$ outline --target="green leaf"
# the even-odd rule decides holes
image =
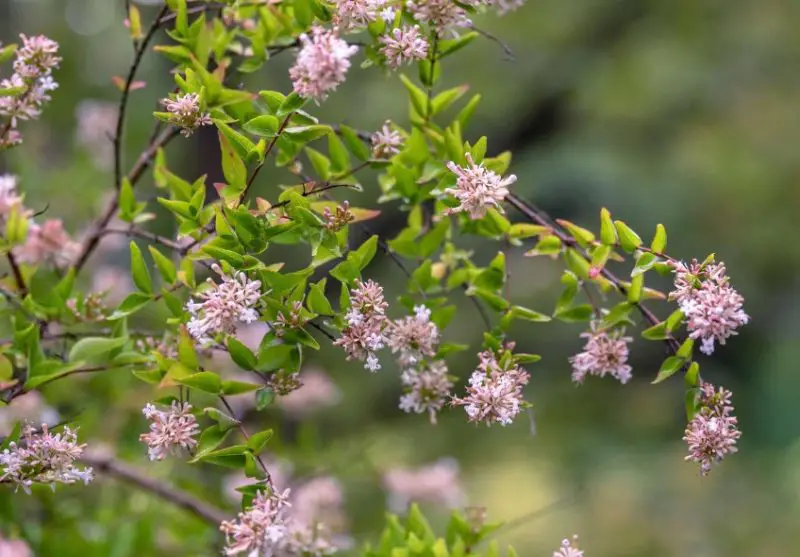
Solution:
[[[213,451],[221,444],[230,432],[232,428],[224,428],[217,424],[215,424],[205,429],[200,436],[197,447],[197,452],[191,462],[199,460]]]
[[[675,373],[683,366],[685,359],[677,356],[671,356],[664,360],[656,377],[652,382],[653,385],[661,382],[672,376]]]
[[[260,115],[250,120],[244,124],[243,129],[248,132],[257,136],[270,138],[276,136],[280,125],[278,118],[271,115]]]
[[[176,382],[194,389],[211,394],[218,395],[221,391],[221,379],[216,373],[208,371],[203,371],[179,378],[175,378]]]
[[[139,292],[135,292],[128,295],[109,318],[111,320],[117,320],[123,318],[136,312],[147,304],[152,299],[151,296]]]
[[[642,332],[642,337],[648,340],[664,340],[669,338],[669,333],[667,330],[666,322],[661,322],[647,329]]]
[[[232,380],[223,380],[221,384],[221,391],[223,395],[237,395],[250,392],[257,390],[263,386],[262,384],[255,384]]]
[[[320,315],[332,315],[334,312],[329,300],[327,298],[324,293],[323,287],[319,284],[313,284],[309,287],[309,291],[306,298],[306,303],[309,310]]]
[[[562,321],[569,322],[580,322],[589,321],[593,314],[593,307],[589,304],[581,304],[558,311],[553,316]]]
[[[233,361],[241,368],[247,370],[252,370],[256,369],[257,363],[257,359],[254,353],[246,346],[234,337],[229,337],[227,343],[229,353]]]
[[[619,242],[622,249],[628,252],[632,252],[643,243],[642,242],[641,238],[629,227],[622,221],[618,220],[614,221],[615,227],[619,238]]]
[[[635,266],[631,274],[632,277],[636,277],[643,274],[652,268],[657,261],[656,256],[649,252],[641,252],[637,258]]]
[[[416,86],[404,75],[400,73],[399,77],[401,81],[406,88],[408,92],[411,103],[414,109],[419,116],[425,116],[426,112],[427,96],[421,89]]]
[[[651,250],[657,253],[663,253],[666,248],[667,244],[667,235],[665,227],[661,224],[657,224],[656,231],[653,240],[651,244]]]
[[[86,337],[76,342],[71,349],[68,358],[70,362],[81,362],[95,364],[102,363],[109,360],[112,352],[121,347],[129,340],[125,337],[113,338],[91,337]]]
[[[258,371],[269,372],[292,366],[292,361],[299,357],[296,346],[287,344],[278,344],[280,345],[269,346],[264,348],[260,351],[257,363],[257,367]]]
[[[361,140],[356,132],[351,128],[341,124],[338,129],[345,143],[354,156],[360,160],[365,161],[369,160],[371,153],[369,148],[364,141]]]
[[[256,410],[261,411],[268,407],[275,399],[275,393],[270,389],[265,387],[257,391],[256,396]]]
[[[164,282],[171,285],[175,283],[177,279],[177,272],[174,263],[160,252],[158,249],[151,245],[148,248],[159,272]]]
[[[614,245],[617,241],[617,235],[616,228],[609,212],[606,208],[602,208],[600,214],[600,239],[603,244],[608,245]]]
[[[256,456],[262,452],[273,435],[273,429],[267,429],[251,435],[247,442],[248,447]]]
[[[699,367],[700,369],[699,363],[695,362],[692,362],[689,367],[684,377],[685,383],[687,387],[698,387],[700,384]]]
[[[569,221],[562,219],[556,219],[557,223],[566,229],[569,234],[577,241],[580,246],[585,248],[595,241],[595,236],[592,232]]]
[[[514,318],[535,322],[546,322],[551,321],[551,317],[549,316],[533,310],[522,306],[513,306],[510,311]]]
[[[182,327],[180,333],[178,341],[178,358],[179,362],[191,370],[199,370],[200,365],[197,353],[192,339],[185,327]]]
[[[349,170],[350,166],[350,159],[349,154],[342,140],[335,134],[332,133],[328,135],[328,152],[332,163],[332,171],[336,174],[341,174]]]
[[[219,139],[221,150],[223,173],[227,183],[236,191],[242,191],[246,185],[247,179],[247,169],[242,159],[232,146],[230,141],[225,134],[219,132]]]
[[[630,287],[628,288],[627,297],[630,302],[637,303],[641,300],[641,298],[644,282],[644,274],[640,274],[633,277],[631,281]]]
[[[287,127],[284,132],[288,138],[295,142],[307,143],[332,133],[332,129],[326,125],[316,124],[314,125]]]
[[[683,343],[677,352],[676,355],[683,358],[687,360],[691,359],[693,352],[694,340],[688,337]]]
[[[377,251],[378,235],[373,235],[361,245],[358,249],[351,253],[354,257],[354,264],[359,270],[363,270],[372,260],[376,254]]]
[[[151,278],[150,280],[149,272],[141,251],[135,242],[130,243],[132,273],[134,283],[141,292],[148,294],[152,294],[153,292]]]
[[[279,118],[286,116],[302,108],[308,101],[293,91],[281,104],[276,113]]]

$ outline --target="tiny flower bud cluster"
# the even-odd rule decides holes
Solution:
[[[483,164],[476,165],[470,153],[466,153],[467,167],[460,167],[451,161],[447,165],[448,169],[457,176],[456,187],[445,189],[445,193],[456,197],[460,203],[458,207],[449,210],[448,214],[466,211],[471,219],[479,219],[484,217],[488,207],[493,207],[502,213],[503,211],[502,203],[505,197],[509,193],[508,186],[517,181],[516,175],[510,175],[504,178],[492,171],[485,168]]]
[[[294,65],[290,69],[289,73],[296,93],[305,98],[311,99],[318,103],[322,101],[345,80],[346,74],[351,64],[349,58],[357,52],[357,47],[349,45],[337,36],[335,31],[316,26],[311,31],[311,35],[304,34],[299,37],[302,46]]]
[[[202,301],[198,303],[190,299],[186,306],[192,317],[187,326],[189,332],[200,344],[208,344],[212,342],[212,337],[217,334],[233,334],[238,323],[251,323],[258,320],[259,314],[254,308],[261,296],[260,281],[250,280],[244,272],[238,271],[231,276],[226,275],[218,265],[214,265],[213,270],[220,275],[222,281],[219,285],[209,279],[210,289],[198,295]]]
[[[687,426],[683,440],[688,444],[689,454],[684,458],[700,464],[701,475],[707,475],[714,464],[718,463],[729,454],[737,452],[736,442],[742,436],[737,425],[737,418],[732,415],[734,409],[731,403],[731,392],[721,387],[717,391],[711,383],[703,383],[700,390],[700,409]]]
[[[404,140],[402,136],[398,131],[394,130],[390,127],[391,121],[386,121],[380,130],[376,131],[371,135],[371,139],[373,156],[378,159],[386,159],[390,158],[394,155],[399,153],[403,146]]]
[[[86,484],[93,479],[92,468],[78,469],[73,464],[83,455],[86,444],[78,444],[76,432],[67,426],[62,433],[52,434],[47,425],[43,423],[39,431],[27,424],[23,429],[23,438],[19,441],[10,443],[8,448],[0,454],[0,467],[2,471],[0,482],[13,482],[27,493],[31,493],[30,487],[35,483],[48,484],[54,489],[56,483],[71,484],[81,480]]]
[[[251,506],[239,514],[237,519],[233,521],[225,521],[221,523],[220,529],[226,536],[227,546],[224,550],[225,555],[230,556],[246,553],[248,555],[274,555],[281,546],[286,534],[286,525],[289,489],[282,493],[272,492],[268,494],[264,492],[259,492],[254,499]]]
[[[17,89],[17,93],[0,97],[0,116],[8,118],[8,124],[0,127],[3,131],[0,141],[0,149],[19,144],[22,138],[16,128],[19,120],[32,120],[39,116],[44,105],[51,100],[48,93],[59,86],[52,78],[52,70],[57,68],[61,60],[58,54],[58,43],[42,35],[30,37],[20,34],[22,45],[16,52],[16,58],[13,65],[15,73],[9,78],[0,80],[0,89]]]
[[[484,422],[488,426],[498,422],[504,426],[510,424],[524,406],[523,388],[529,381],[529,374],[513,361],[510,351],[514,346],[510,344],[499,356],[490,350],[479,353],[479,365],[470,378],[466,398],[453,398],[451,404],[459,406],[464,406],[470,422]]]
[[[323,216],[325,220],[325,227],[330,231],[335,232],[341,229],[356,218],[349,208],[349,202],[345,200],[343,203],[335,208],[335,212],[333,212],[326,206],[323,211]]]
[[[627,363],[629,354],[628,343],[632,342],[632,338],[623,336],[624,331],[618,330],[606,330],[599,328],[598,323],[591,323],[591,331],[581,334],[581,339],[586,337],[587,341],[582,351],[569,359],[573,369],[572,378],[573,382],[580,384],[584,381],[587,375],[602,377],[608,374],[615,378],[623,384],[627,383],[632,377],[632,368]]]
[[[371,280],[364,282],[358,281],[356,288],[351,291],[351,306],[346,315],[347,325],[342,334],[333,344],[342,346],[346,353],[348,361],[353,359],[365,361],[365,368],[375,372],[382,367],[375,352],[385,347],[386,341],[384,331],[389,323],[385,315],[385,310],[388,305],[384,300],[383,287]]]
[[[168,112],[167,117],[168,121],[181,129],[181,134],[185,137],[190,137],[198,127],[211,125],[212,121],[210,115],[202,110],[200,96],[195,93],[187,93],[182,95],[178,95],[173,99],[167,98],[162,100],[161,102]]]
[[[387,62],[390,68],[396,69],[402,65],[426,59],[428,55],[429,44],[425,37],[421,34],[420,28],[417,24],[413,26],[405,26],[393,29],[389,34],[381,36],[379,40],[383,45],[380,50]]]
[[[676,264],[675,273],[675,290],[670,293],[669,298],[677,302],[686,319],[687,329],[691,338],[701,340],[701,351],[710,356],[714,351],[716,341],[723,346],[727,338],[737,334],[736,329],[748,323],[749,317],[742,308],[744,299],[730,284],[724,263],[709,263],[699,264],[695,261],[690,265]]]
[[[173,401],[170,409],[165,411],[159,410],[152,404],[147,404],[142,411],[145,417],[152,422],[148,433],[140,434],[140,441],[148,444],[148,456],[150,460],[161,460],[171,453],[176,453],[180,448],[190,450],[197,445],[196,435],[201,432],[194,415],[190,413],[192,408],[190,404]]]
[[[560,549],[553,554],[553,557],[584,557],[584,552],[578,549],[578,536],[573,536],[572,540],[566,539],[562,541]]]

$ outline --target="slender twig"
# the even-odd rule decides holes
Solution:
[[[112,458],[99,456],[84,456],[81,460],[99,472],[116,478],[147,492],[151,493],[191,513],[214,526],[218,526],[221,522],[230,518],[224,511],[197,499],[188,493],[169,485],[143,475],[137,470],[130,466]]]
[[[238,429],[246,441],[249,440],[249,435],[242,422],[237,418],[233,409],[223,394],[218,396],[229,413],[231,418],[232,418],[236,421]],[[256,459],[266,476],[266,481],[270,488],[274,489],[271,475],[265,463],[259,454],[254,454]]]
[[[146,230],[131,226],[131,227],[124,229],[117,229],[109,228],[102,231],[102,235],[111,235],[109,234],[124,235],[130,237],[136,237],[145,239],[157,244],[162,245],[174,251],[181,251],[184,247],[177,242]]]
[[[18,263],[15,256],[14,257],[13,251],[9,250],[7,253],[7,259],[11,268],[15,281],[21,296],[25,295],[27,291],[26,283]]]
[[[268,156],[275,146],[278,140],[287,126],[294,112],[290,112],[284,119],[275,135],[266,148],[263,159],[254,169],[247,181],[245,188],[240,195],[238,199],[238,205],[242,204],[261,169],[264,165]]]
[[[37,389],[45,385],[72,375],[81,374],[101,372],[118,367],[124,366],[93,366],[91,367],[86,367],[69,370],[64,373],[46,379],[38,383],[36,387]],[[0,400],[6,403],[30,391],[21,383],[16,383],[0,390]]]

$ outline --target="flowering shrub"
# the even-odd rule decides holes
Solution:
[[[652,383],[682,372],[685,379],[688,457],[704,474],[735,449],[740,433],[727,390],[702,381],[693,345],[709,356],[748,322],[742,299],[714,255],[687,265],[666,254],[667,231],[658,224],[650,242],[602,208],[596,231],[547,215],[532,202],[515,194],[510,152],[489,156],[487,138],[465,141],[463,135],[481,97],[460,104],[466,88],[438,90],[445,60],[480,37],[470,19],[475,12],[514,10],[517,2],[430,0],[296,0],[281,3],[168,0],[145,30],[139,10],[131,4],[127,23],[136,54],[124,81],[113,134],[113,195],[83,240],[73,240],[59,219],[40,220],[30,209],[16,176],[0,176],[0,214],[10,279],[2,284],[3,318],[15,335],[2,348],[0,398],[4,404],[76,374],[129,371],[132,378],[152,385],[154,399],[142,411],[151,428],[141,434],[142,450],[151,460],[184,459],[193,464],[236,468],[249,480],[239,488],[243,510],[235,518],[135,474],[113,458],[85,455],[74,428],[54,433],[47,425],[23,423],[5,438],[0,456],[0,482],[30,491],[35,484],[90,482],[93,468],[75,468],[81,458],[101,473],[115,474],[175,502],[217,525],[226,539],[225,555],[326,555],[347,548],[340,531],[341,492],[334,480],[315,479],[294,489],[282,486],[264,456],[273,430],[250,431],[234,409],[245,398],[258,410],[282,403],[299,415],[337,391],[318,377],[299,373],[307,353],[326,342],[341,349],[341,360],[358,360],[369,372],[394,373],[403,389],[398,411],[425,415],[433,424],[441,412],[459,412],[467,422],[511,427],[526,408],[525,390],[539,355],[516,352],[509,330],[518,321],[535,326],[553,320],[579,324],[576,336],[587,340],[579,353],[560,365],[576,384],[609,375],[625,385],[637,374],[627,361],[637,336],[663,344],[668,354]],[[58,45],[45,37],[20,35],[21,43],[0,49],[0,61],[13,60],[13,73],[0,83],[0,150],[22,145],[25,121],[38,117],[57,85]],[[318,120],[313,110],[333,94],[362,57],[364,71],[395,71],[416,66],[419,83],[399,73],[410,106],[407,123],[386,122],[379,131],[367,131]],[[163,112],[155,112],[153,137],[127,173],[121,156],[128,102],[140,62],[163,27],[171,40],[155,49],[174,64],[175,91],[163,93]],[[363,550],[363,555],[474,555],[493,528],[455,512],[445,538],[437,537],[413,505],[405,522],[391,516],[378,545]],[[504,248],[489,261],[478,261],[462,246],[473,238],[486,238],[502,247],[525,246],[529,257],[547,256],[563,261],[562,290],[552,309],[522,307],[510,299]],[[104,236],[119,233],[139,240],[130,243],[130,272],[135,291],[118,302],[99,291],[81,293],[75,286]],[[170,169],[165,147],[177,138],[190,136],[203,126],[217,129],[225,183],[185,179]],[[386,475],[385,482],[405,504],[428,497],[456,507],[451,466],[439,467],[429,486],[408,470]],[[371,237],[359,245],[351,244],[350,230],[369,231],[365,223],[378,212],[355,206],[360,187],[380,188],[382,209],[405,212],[407,224],[395,238]],[[247,90],[233,86],[237,74],[252,73],[283,51],[294,51],[290,92]],[[466,296],[480,312],[485,330],[481,347],[444,341],[444,332],[456,313],[453,297]],[[160,194],[155,201],[175,223],[176,237],[161,236],[145,228],[155,204],[137,196],[137,185],[150,167]],[[388,292],[369,275],[369,265],[379,252],[387,255],[408,278],[406,292]],[[272,164],[289,172],[294,181],[270,199],[256,196],[259,173]],[[128,321],[150,304],[164,304],[171,315],[161,329],[145,333],[128,328]],[[307,253],[307,265],[290,271],[267,255],[272,245],[293,245]],[[447,357],[465,349],[475,354],[474,372],[450,373]],[[246,376],[223,374],[212,363],[217,352],[226,352]],[[672,278],[675,289],[667,294],[644,284],[653,273]],[[554,557],[582,557],[575,539],[562,542]],[[381,172],[376,184],[359,184],[358,173],[368,167]],[[325,396],[300,390],[308,377]],[[255,339],[244,338],[255,323],[263,325]]]

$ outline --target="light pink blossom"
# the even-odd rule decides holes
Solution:
[[[600,377],[610,375],[624,384],[632,378],[632,368],[627,363],[629,354],[628,343],[632,342],[632,338],[623,336],[624,332],[620,330],[601,330],[597,324],[593,323],[590,331],[584,333],[580,336],[587,339],[583,351],[569,358],[573,368],[572,379],[574,383],[582,383],[588,374]]]
[[[392,322],[385,333],[387,344],[393,353],[398,353],[398,364],[403,368],[416,365],[424,358],[434,356],[440,339],[439,328],[430,320],[431,310],[424,306],[415,306],[414,315]]]
[[[487,207],[493,207],[503,213],[502,203],[505,197],[509,193],[508,186],[517,181],[516,175],[510,175],[505,178],[488,169],[482,164],[476,166],[470,153],[465,154],[468,166],[461,168],[452,161],[447,164],[447,168],[457,176],[456,187],[445,189],[445,193],[456,197],[460,203],[457,207],[449,210],[448,214],[466,211],[471,219],[479,219],[485,216]]]
[[[365,27],[371,22],[376,20],[379,12],[387,0],[334,0],[336,12],[334,21],[345,31],[350,31]]]
[[[186,137],[191,136],[196,129],[202,126],[210,125],[213,123],[209,114],[202,111],[201,107],[200,96],[196,93],[187,93],[182,95],[178,95],[173,99],[167,98],[162,100],[161,103],[165,107],[169,114],[169,119],[171,123],[181,128],[181,134]]]
[[[144,415],[151,423],[149,432],[140,435],[140,441],[148,444],[148,457],[152,460],[162,460],[170,453],[175,453],[179,449],[192,450],[197,444],[196,436],[201,432],[194,416],[191,412],[192,407],[190,404],[173,401],[170,409],[165,411],[159,410],[152,404],[147,404],[142,411]]]
[[[426,59],[428,55],[429,45],[427,39],[421,34],[419,25],[405,26],[393,29],[390,33],[382,36],[379,39],[382,44],[380,51],[386,59],[388,64],[391,68],[396,69],[402,65]]]
[[[437,414],[444,406],[450,396],[453,385],[452,377],[448,373],[447,364],[442,360],[437,360],[429,363],[424,362],[403,371],[401,375],[401,380],[404,390],[399,406],[401,410],[410,413],[428,413],[431,423],[436,423]]]
[[[382,367],[375,352],[385,347],[386,339],[384,332],[389,322],[385,315],[385,310],[388,305],[385,301],[383,295],[383,287],[371,280],[365,282],[357,281],[356,288],[351,291],[351,306],[346,315],[347,325],[340,336],[333,344],[342,347],[346,352],[348,360],[360,360],[365,362],[365,368],[375,372]]]
[[[311,31],[311,35],[305,34],[300,36],[301,48],[294,65],[290,69],[289,73],[296,93],[305,98],[311,99],[318,103],[326,99],[329,93],[334,90],[345,80],[346,74],[351,64],[350,59],[358,50],[356,46],[352,46],[337,36],[335,31],[316,26]]]
[[[737,452],[736,444],[741,435],[736,417],[732,415],[734,408],[731,403],[731,392],[722,388],[717,389],[709,383],[703,383],[700,390],[700,408],[695,416],[688,424],[683,439],[688,445],[689,453],[684,459],[700,464],[701,475],[708,475],[713,465],[718,463],[728,455]]]
[[[36,265],[45,262],[51,262],[60,267],[66,267],[74,261],[81,249],[81,245],[73,240],[64,229],[61,219],[48,219],[41,225],[33,223],[29,226],[26,242],[15,250],[19,262]]]
[[[232,521],[223,521],[220,526],[220,530],[225,534],[227,542],[224,552],[226,556],[239,555],[246,552],[248,556],[272,556],[281,545],[286,535],[286,518],[287,510],[290,506],[288,499],[290,491],[288,489],[281,493],[260,491],[255,497],[250,507],[239,514],[237,519]]]
[[[690,338],[701,340],[701,352],[710,355],[714,352],[715,342],[724,345],[727,338],[737,334],[737,329],[749,322],[749,317],[742,308],[744,298],[731,286],[724,262],[699,264],[695,261],[691,265],[675,264],[675,288],[669,295],[670,299],[676,301],[684,314]]]
[[[417,22],[431,26],[440,37],[450,34],[456,36],[458,28],[468,27],[471,22],[464,9],[451,0],[408,0],[406,4],[407,9]],[[472,4],[476,3],[468,0],[465,4]]]
[[[399,153],[403,146],[404,142],[403,136],[397,131],[391,128],[391,122],[386,120],[381,129],[375,132],[371,135],[372,151],[374,157],[378,159],[386,159],[390,158],[394,155]]]

